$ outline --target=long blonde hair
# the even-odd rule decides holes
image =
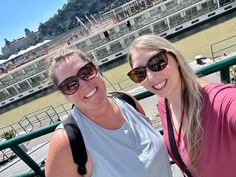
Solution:
[[[196,76],[190,66],[188,65],[183,56],[173,44],[167,40],[159,36],[149,34],[151,35],[145,35],[138,38],[134,40],[129,49],[128,56],[128,60],[132,68],[132,53],[134,49],[145,48],[152,49],[156,50],[163,49],[173,54],[175,58],[179,65],[179,69],[181,80],[181,95],[182,101],[181,99],[182,104],[186,111],[186,116],[189,121],[189,129],[187,132],[188,152],[190,160],[192,167],[196,167],[196,165],[199,155],[199,147],[202,140],[203,133],[201,123],[201,117],[202,101],[203,103],[201,92],[201,88],[199,84],[196,79]]]

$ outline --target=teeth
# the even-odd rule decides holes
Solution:
[[[166,80],[163,81],[159,83],[155,86],[153,86],[154,88],[159,90],[160,89],[166,84]]]
[[[85,96],[85,98],[89,98],[89,97],[93,96],[97,89],[95,88]]]

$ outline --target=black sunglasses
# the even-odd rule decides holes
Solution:
[[[79,82],[78,78],[83,79],[81,80],[87,81],[93,79],[97,74],[97,70],[95,66],[92,62],[90,62],[84,65],[84,66],[80,68],[76,75],[70,77],[61,82],[58,87],[64,94],[69,95],[70,95],[76,92],[79,88]]]
[[[164,50],[162,50],[162,51],[151,57],[147,63],[147,65],[145,66],[138,67],[133,69],[127,74],[133,82],[138,83],[142,82],[146,78],[147,74],[146,68],[150,69],[151,71],[156,72],[163,70],[168,64],[167,52]]]

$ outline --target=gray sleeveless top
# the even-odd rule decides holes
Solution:
[[[166,148],[162,136],[144,119],[142,115],[135,110],[132,106],[122,100],[114,98],[114,102],[118,105],[125,120],[125,122],[121,128],[116,130],[109,130],[101,127],[89,119],[75,107],[74,107],[71,114],[75,117],[84,139],[86,147],[92,158],[93,168],[92,177],[172,177]]]

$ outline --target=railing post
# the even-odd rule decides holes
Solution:
[[[119,87],[120,90],[122,90],[122,88],[120,84],[121,83],[117,83]]]
[[[209,47],[211,48],[212,60],[215,61],[214,58],[215,58],[214,55],[213,48],[213,44]]]
[[[41,170],[40,166],[24,151],[22,149],[19,145],[14,145],[16,146],[10,147],[12,151],[20,157],[34,172],[41,177],[45,177],[45,175]]]
[[[221,82],[226,83],[230,83],[230,78],[229,67],[224,67],[220,70],[220,74]]]

